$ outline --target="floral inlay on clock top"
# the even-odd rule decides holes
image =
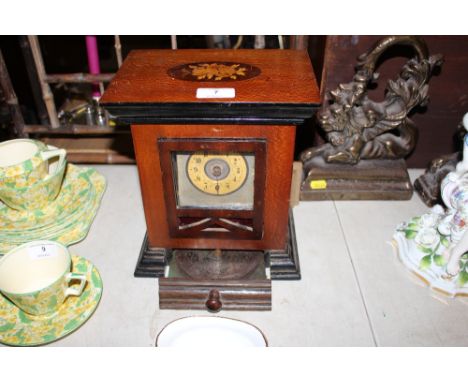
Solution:
[[[199,62],[197,63],[190,63],[177,66],[168,70],[168,74],[173,78],[181,80],[194,81],[204,81],[208,82],[223,81],[236,81],[249,79],[258,76],[261,72],[259,68],[249,64],[236,63],[232,62]]]

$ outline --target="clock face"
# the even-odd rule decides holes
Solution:
[[[174,155],[176,172],[175,176],[177,187],[178,207],[201,208],[238,209],[249,210],[253,209],[255,168],[255,157],[253,153],[240,153],[236,152],[222,153],[181,152]]]
[[[206,155],[202,154],[193,154],[188,158],[186,170],[187,176],[192,184],[200,191],[204,193],[216,196],[220,196],[230,194],[240,189],[243,185],[248,177],[248,165],[246,159],[241,155],[236,154],[220,155]]]
[[[162,176],[162,185],[166,207],[169,231],[171,238],[205,238],[235,240],[261,239],[263,235],[263,206],[265,193],[266,155],[266,143],[264,139],[231,139],[217,140],[210,138],[161,138],[158,143]]]

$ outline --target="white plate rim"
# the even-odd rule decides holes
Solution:
[[[239,322],[254,328],[260,333],[262,337],[265,344],[265,347],[269,347],[268,339],[261,329],[260,329],[255,325],[249,322],[240,319],[221,316],[199,315],[191,315],[189,316],[181,317],[171,321],[164,325],[162,329],[159,332],[156,338],[155,345],[157,347],[162,347],[158,345],[159,339],[161,335],[165,330],[169,326],[176,322],[183,320],[194,318],[212,318]]]

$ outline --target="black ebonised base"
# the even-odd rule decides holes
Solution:
[[[289,214],[288,235],[285,250],[271,250],[263,251],[267,257],[267,263],[270,267],[271,280],[297,280],[301,278],[294,223],[292,212],[291,210]],[[134,273],[135,277],[156,277],[154,278],[164,277],[165,268],[172,254],[172,250],[163,248],[148,248],[148,242],[147,235],[145,235],[136,268]]]
[[[162,248],[149,248],[147,234],[145,234],[139,257],[136,268],[134,274],[135,277],[153,277],[155,278],[164,277],[165,267],[171,255],[171,250]]]
[[[266,251],[266,255],[268,256],[268,262],[270,266],[271,280],[297,280],[301,279],[299,259],[293,215],[291,210],[289,211],[288,234],[286,243],[286,247],[284,251],[278,250],[274,250]]]

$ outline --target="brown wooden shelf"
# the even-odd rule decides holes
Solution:
[[[67,150],[67,160],[71,163],[85,163],[108,164],[130,164],[135,163],[132,140],[130,135],[116,135],[111,137],[44,137],[40,139],[46,143],[58,147],[63,148]]]
[[[120,126],[116,128],[109,126],[98,126],[84,125],[74,124],[67,126],[62,126],[58,128],[51,129],[50,126],[44,125],[25,125],[23,129],[25,133],[30,134],[58,135],[75,135],[79,134],[94,135],[117,134],[130,134],[129,127],[125,126]]]
[[[50,83],[86,83],[107,82],[111,81],[115,74],[116,73],[87,74],[89,73],[68,73],[66,74],[47,74],[45,78],[44,77],[45,82]]]

